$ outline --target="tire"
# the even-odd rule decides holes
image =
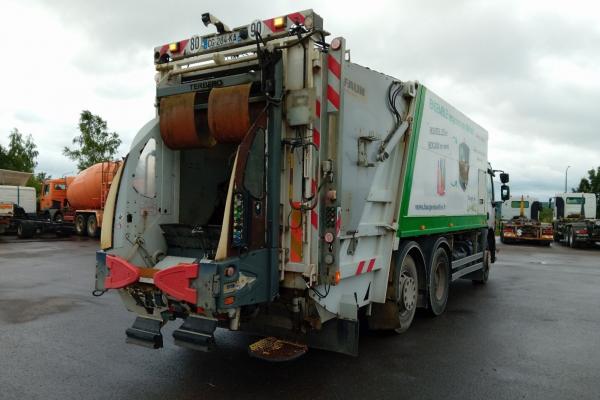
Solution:
[[[86,236],[87,234],[87,219],[85,215],[83,214],[78,214],[75,219],[75,230],[78,236]]]
[[[87,218],[87,235],[94,238],[98,237],[99,231],[96,215],[92,214]]]
[[[31,223],[27,221],[22,221],[18,224],[17,229],[17,236],[22,239],[30,238],[34,236],[35,232],[35,226]]]
[[[489,279],[489,274],[491,262],[491,254],[489,250],[485,250],[484,254],[483,267],[481,271],[482,271],[482,275],[481,279],[476,279],[472,280],[473,283],[478,284],[486,284]]]
[[[56,212],[53,218],[53,221],[57,223],[61,223],[64,222],[63,214],[61,212]]]
[[[438,247],[433,254],[429,277],[429,311],[435,316],[441,315],[445,310],[448,298],[450,274],[450,265],[448,256],[446,252],[442,247]]]
[[[579,245],[576,240],[575,231],[576,230],[571,227],[569,230],[569,247],[571,248],[575,248],[579,247]]]
[[[410,254],[407,254],[399,265],[399,271],[395,274],[394,281],[396,292],[395,300],[398,307],[398,313],[399,327],[394,329],[396,333],[403,333],[409,328],[413,320],[417,306],[418,290],[419,285],[416,262]]]

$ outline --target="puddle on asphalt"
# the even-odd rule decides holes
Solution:
[[[63,297],[48,297],[37,299],[0,299],[0,320],[9,323],[16,324],[29,322],[44,316],[66,312],[80,305],[81,301],[73,298]]]

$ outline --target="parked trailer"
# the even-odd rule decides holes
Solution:
[[[554,241],[560,242],[573,248],[585,245],[594,245],[600,241],[600,220],[598,214],[598,195],[593,193],[558,193],[555,197],[550,200],[553,210]]]
[[[0,185],[0,235],[17,227],[17,223],[15,218],[17,218],[17,209],[21,207],[22,213],[28,212],[35,213],[36,205],[36,193],[34,188],[23,186],[29,177],[25,177],[18,185],[8,185],[4,184]],[[31,173],[18,173],[24,176],[31,176]],[[4,169],[4,176],[8,172]]]
[[[357,356],[360,319],[374,329],[408,330],[418,306],[438,315],[446,310],[450,282],[460,278],[486,283],[495,254],[492,168],[488,164],[488,133],[422,84],[397,79],[351,62],[344,37],[337,37],[326,43],[321,16],[309,10],[249,24],[232,30],[208,13],[201,16],[206,25],[214,24],[221,33],[189,38],[154,48],[157,74],[157,117],[146,124],[135,137],[129,155],[115,177],[107,201],[96,268],[96,295],[117,288],[127,308],[137,315],[132,327],[126,330],[127,341],[154,348],[163,347],[161,328],[167,321],[182,318],[184,323],[172,333],[176,344],[200,350],[212,349],[216,327],[259,333],[267,337],[249,347],[250,355],[266,359],[291,359],[304,353],[310,346]],[[503,198],[508,198],[508,186],[502,185]]]
[[[544,223],[539,220],[539,214],[542,210],[542,206],[540,202],[528,196],[521,196],[520,199],[517,197],[512,197],[508,200],[504,201],[502,205],[502,220],[500,233],[501,243],[536,243],[549,246],[554,238],[552,224],[548,223]]]

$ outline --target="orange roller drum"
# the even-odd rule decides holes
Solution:
[[[210,136],[206,128],[202,128],[206,123],[206,111],[195,111],[196,93],[186,93],[184,94],[171,96],[160,99],[160,126],[161,136],[165,144],[170,148],[176,150],[191,148],[203,148],[212,147],[215,143],[214,139]]]
[[[250,128],[250,113],[249,100],[251,84],[247,84],[220,88],[213,88],[210,93],[208,103],[208,123],[211,134],[219,143],[240,143]]]

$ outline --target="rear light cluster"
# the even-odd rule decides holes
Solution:
[[[545,228],[542,230],[542,234],[545,235],[553,235],[553,229],[551,228]]]
[[[576,229],[575,232],[576,234],[583,235],[587,235],[588,233],[588,232],[587,228],[582,228],[584,229]]]
[[[241,247],[244,243],[244,233],[245,216],[244,197],[242,193],[237,193],[234,195],[233,208],[233,218],[232,241],[232,245],[235,247]]]

